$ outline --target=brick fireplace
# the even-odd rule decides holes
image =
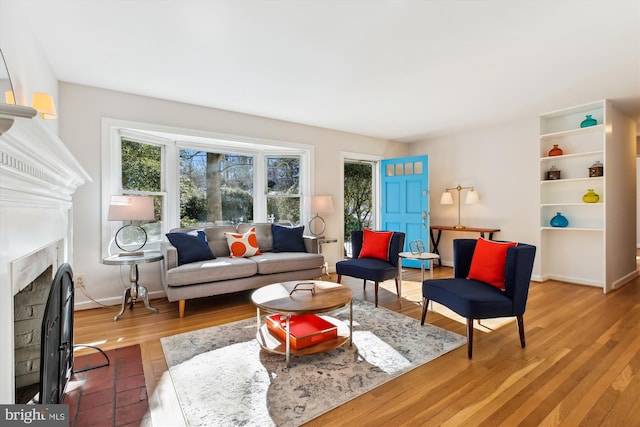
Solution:
[[[72,196],[78,187],[92,180],[64,144],[35,110],[29,107],[0,104],[0,233],[3,241],[0,250],[0,404],[15,403],[15,390],[18,383],[34,377],[33,367],[35,359],[22,360],[23,354],[30,351],[20,349],[20,345],[36,340],[31,331],[15,331],[16,318],[19,324],[25,315],[41,316],[39,302],[27,303],[17,294],[26,289],[37,289],[34,293],[46,293],[56,270],[62,263],[72,264],[73,254],[73,209]],[[39,321],[31,319],[23,322],[32,326]],[[19,303],[14,305],[16,296]]]

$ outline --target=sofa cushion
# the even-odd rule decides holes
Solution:
[[[194,231],[182,232],[178,232],[166,233],[166,236],[172,245],[177,248],[178,258],[178,265],[180,265],[197,261],[210,260],[215,258],[207,242],[205,233],[200,230],[192,230]]]
[[[255,227],[253,227],[243,234],[237,233],[225,233],[230,252],[230,257],[249,257],[261,254],[258,245],[258,243],[255,231]]]
[[[228,257],[230,253],[226,237],[224,233],[229,232],[233,233],[237,232],[235,226],[231,225],[218,225],[214,226],[209,226],[204,229],[210,247],[215,257]]]
[[[276,224],[272,224],[273,246],[273,252],[306,252],[303,236],[304,229],[304,225],[293,227],[288,227]]]
[[[166,274],[168,286],[179,286],[220,281],[239,278],[250,277],[257,274],[257,264],[250,259],[238,257],[239,258],[230,258],[217,258],[213,260],[199,261],[185,264],[169,270]]]
[[[257,269],[259,274],[270,274],[294,271],[319,268],[323,265],[324,261],[323,255],[304,252],[288,252],[284,253],[268,252],[259,257],[254,257],[250,259],[257,264]]]
[[[273,251],[273,240],[271,223],[240,223],[237,227],[237,232],[243,234],[252,228],[255,228],[255,230],[259,248],[261,253]]]

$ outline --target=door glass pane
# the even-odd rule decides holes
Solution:
[[[405,163],[404,167],[405,167],[404,173],[406,174],[404,175],[413,175],[413,163]]]
[[[396,171],[395,175],[398,176],[402,176],[403,174],[403,164],[401,163],[399,163],[395,165],[395,169]]]
[[[414,173],[417,175],[421,175],[423,172],[423,165],[421,161],[416,161],[418,162],[414,162]]]
[[[394,166],[391,164],[387,164],[386,166],[385,175],[388,176],[394,176]]]

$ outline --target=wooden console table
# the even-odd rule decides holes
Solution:
[[[488,239],[491,240],[493,239],[493,232],[500,232],[500,229],[482,228],[464,227],[466,228],[458,228],[451,226],[443,226],[432,225],[430,228],[430,237],[433,248],[432,247],[432,252],[439,255],[438,247],[441,237],[442,231],[471,232],[480,233],[480,235],[483,239],[485,237],[485,233],[489,233]],[[434,230],[438,230],[437,237],[434,238]],[[441,261],[441,257],[438,258],[439,265],[442,265]]]

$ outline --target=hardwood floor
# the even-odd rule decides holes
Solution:
[[[466,347],[461,347],[382,386],[310,422],[308,426],[349,425],[496,426],[501,425],[640,426],[640,279],[636,279],[621,289],[605,295],[597,288],[550,281],[542,283],[532,282],[525,316],[526,348],[520,347],[515,320],[483,321],[474,334],[474,359],[468,361]],[[159,338],[255,316],[255,310],[250,301],[250,291],[236,294],[188,301],[184,319],[178,318],[178,306],[163,299],[152,301],[161,313],[151,313],[141,304],[128,311],[116,323],[112,320],[117,309],[102,308],[75,312],[75,343],[93,343],[106,350],[138,343],[141,347],[147,389],[155,411],[178,414],[179,409],[159,384],[166,379],[166,365]],[[380,305],[417,319],[421,316],[420,270],[408,269],[404,276],[402,301],[396,298],[394,282],[385,282],[380,289]],[[436,304],[426,317],[429,323],[465,335],[465,324]],[[355,297],[373,302],[373,284],[369,283],[364,293],[361,280],[343,278],[343,283],[353,289]],[[450,277],[453,269],[446,267],[435,267],[433,277]],[[154,426],[171,425],[165,416],[153,416]]]

